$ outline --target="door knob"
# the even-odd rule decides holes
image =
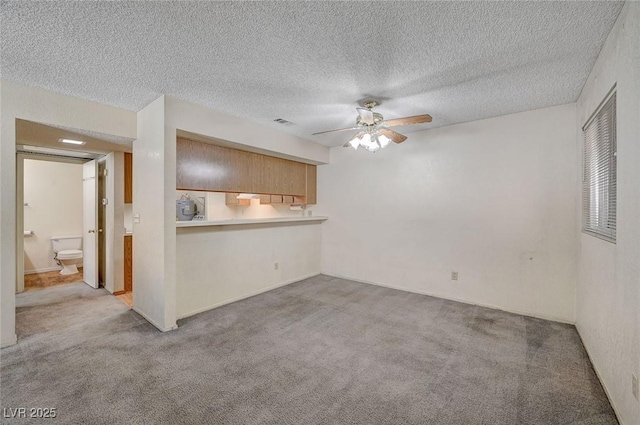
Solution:
[[[90,229],[89,228],[88,233],[95,233],[95,229]]]
[[[98,230],[100,234],[101,233],[103,232],[103,229],[100,229]]]

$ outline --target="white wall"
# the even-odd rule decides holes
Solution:
[[[640,402],[631,395],[631,374],[635,373],[640,379],[640,3],[627,1],[605,44],[577,102],[577,130],[582,127],[612,87],[617,83],[617,198],[617,243],[612,244],[585,234],[579,235],[579,273],[577,299],[577,327],[594,365],[623,425],[640,425]],[[582,152],[582,140],[580,130],[577,137],[577,152]],[[580,196],[581,184],[573,190]]]
[[[279,131],[236,117],[172,97],[167,96],[167,125],[171,128],[228,141],[247,148],[257,148],[265,153],[280,157],[312,163],[327,163],[329,158],[329,149],[325,146],[314,143],[291,134]]]
[[[177,232],[177,307],[178,317],[184,317],[312,276],[320,273],[321,224],[316,223],[293,223],[287,224],[220,226],[189,228],[179,228]],[[278,270],[274,270],[274,262],[278,262]]]
[[[133,185],[133,212],[134,216],[133,231],[133,272],[134,276],[133,297],[133,308],[162,331],[170,330],[176,328],[175,298],[175,132],[173,138],[165,137],[165,98],[163,95],[138,113],[138,136],[133,145],[133,167],[135,174]],[[139,222],[134,218],[139,215]]]
[[[0,182],[0,253],[0,303],[1,307],[0,320],[0,345],[4,346],[16,343],[15,326],[15,297],[17,269],[16,255],[17,237],[23,238],[23,234],[17,235],[15,207],[16,199],[16,162],[15,147],[16,127],[15,120],[20,119],[130,138],[136,138],[136,118],[135,113],[121,109],[54,93],[49,91],[24,86],[3,80],[0,84]]]
[[[131,233],[133,229],[133,204],[131,203],[127,203],[129,204],[124,204],[123,215],[124,213],[124,226],[126,230],[126,233]]]
[[[24,229],[33,231],[35,235],[24,238],[25,273],[41,272],[61,269],[53,258],[55,254],[52,248],[51,237],[55,235],[77,235],[82,237],[82,213],[83,209],[82,176],[82,164],[75,164],[40,160],[24,159],[24,202],[28,204],[24,209]]]
[[[578,161],[575,152],[575,105],[570,104],[409,134],[408,140],[375,153],[339,147],[331,149],[331,164],[318,167],[319,195],[318,215],[330,216],[323,226],[322,253],[322,272],[328,274],[567,322],[575,320],[576,247],[575,191]],[[459,272],[459,281],[450,280],[452,270]]]

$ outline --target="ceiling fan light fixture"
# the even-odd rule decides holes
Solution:
[[[360,131],[342,146],[346,148],[350,146],[356,150],[361,146],[368,151],[373,152],[386,147],[392,142],[399,144],[405,141],[408,137],[388,128],[390,127],[417,124],[428,123],[432,121],[432,117],[426,114],[389,120],[385,120],[382,114],[372,111],[372,108],[380,104],[376,101],[370,100],[361,105],[364,107],[356,108],[358,114],[355,127],[332,130],[313,133],[313,135],[317,135],[341,131],[359,130]]]
[[[369,133],[371,134],[366,134],[362,139],[361,143],[360,143],[367,151],[374,152],[380,149],[380,145],[377,139],[378,137],[377,133]]]
[[[380,149],[380,145],[378,141],[378,138],[377,134],[373,134],[369,139],[369,143],[368,144],[364,146],[368,151],[373,152],[378,151],[376,150]]]
[[[362,138],[360,144],[367,150],[373,152],[378,149],[378,145],[375,139],[375,134],[372,135],[367,133]]]
[[[386,136],[378,134],[377,132],[370,133],[366,133],[362,135],[359,134],[354,137],[347,143],[356,150],[361,146],[368,151],[373,152],[377,151],[378,149],[386,147],[390,143],[390,139],[386,138]]]
[[[354,148],[356,151],[360,144],[360,137],[356,135],[348,142],[350,146]]]
[[[384,148],[390,144],[391,140],[392,139],[390,139],[384,135],[378,135],[378,137],[377,139],[380,146],[380,148]]]

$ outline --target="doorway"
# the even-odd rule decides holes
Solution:
[[[61,284],[83,281],[93,288],[103,287],[114,296],[124,294],[124,246],[123,242],[125,230],[123,207],[123,200],[117,197],[123,198],[123,188],[115,189],[123,178],[123,152],[112,152],[108,154],[90,154],[74,152],[81,157],[37,153],[35,147],[19,146],[17,156],[17,208],[18,228],[25,228],[24,237],[19,236],[18,252],[25,252],[19,258],[16,292]],[[80,237],[81,246],[65,246],[71,249],[80,248],[82,257],[78,264],[78,273],[63,275],[59,274],[63,265],[54,251],[52,236],[76,236],[76,243]],[[45,164],[42,170],[34,172],[33,164]],[[113,179],[120,171],[120,179]],[[34,192],[33,185],[41,187]],[[90,160],[89,155],[100,158]],[[130,307],[132,303],[121,300]],[[87,189],[92,193],[87,196]],[[49,223],[48,228],[42,223]]]
[[[103,278],[104,289],[97,290],[110,296],[124,287],[123,269],[124,237],[125,229],[123,208],[124,196],[124,152],[130,152],[134,139],[80,129],[57,126],[15,118],[15,156],[13,160],[15,181],[11,185],[15,190],[15,212],[12,216],[15,221],[15,240],[12,254],[15,268],[13,274],[15,281],[11,282],[16,294],[25,292],[25,260],[24,249],[25,242],[30,236],[25,235],[22,231],[34,230],[24,226],[24,158],[33,158],[58,162],[70,161],[80,163],[98,158],[108,157],[110,161],[107,165],[115,172],[109,173],[107,194],[110,200],[109,206],[115,207],[116,215],[112,209],[106,216],[108,232],[106,236],[107,254],[105,258],[106,264],[106,274]],[[18,296],[11,297],[5,293],[7,300],[3,314],[3,346],[15,343],[15,337],[5,340],[5,330],[15,327],[21,316],[16,301]],[[45,290],[30,293],[45,296]],[[49,289],[67,288],[67,285],[59,285]],[[78,283],[81,287],[85,286],[91,291],[95,291],[84,283]],[[119,181],[113,182],[113,176],[118,176]],[[119,191],[118,196],[114,196],[114,190]],[[98,265],[96,259],[96,276],[98,273]],[[113,167],[115,157],[117,166]]]
[[[25,290],[40,289],[46,287],[84,281],[84,272],[82,254],[83,193],[82,186],[82,164],[83,160],[31,154],[19,157],[22,164],[22,215],[24,231],[23,268]]]

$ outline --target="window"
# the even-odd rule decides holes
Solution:
[[[616,239],[616,151],[616,94],[614,91],[583,128],[584,145],[583,180],[583,232],[614,243]]]

